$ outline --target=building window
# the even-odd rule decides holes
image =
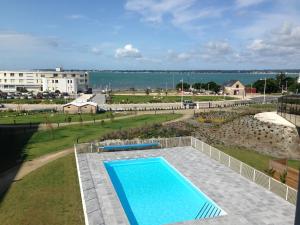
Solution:
[[[14,73],[10,73],[10,76],[13,77],[14,77]]]
[[[55,80],[55,83],[58,83],[58,80]]]
[[[239,88],[239,85],[237,83],[236,88]]]
[[[53,74],[54,77],[57,77],[59,75],[57,74]]]
[[[23,73],[19,73],[19,77],[23,77]]]
[[[19,83],[23,83],[23,80],[21,79],[19,79]]]
[[[6,73],[4,73],[4,76],[6,76]]]
[[[4,79],[5,84],[7,81],[7,79]]]
[[[84,75],[82,74],[80,74],[80,77],[84,77]]]
[[[45,77],[45,75],[43,74],[41,74],[41,77]]]
[[[77,75],[73,74],[72,73],[72,77],[75,77]]]
[[[54,80],[52,80],[52,83],[54,83]]]

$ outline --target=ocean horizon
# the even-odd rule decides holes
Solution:
[[[148,70],[142,71],[98,71],[90,72],[90,80],[89,85],[94,89],[101,89],[110,88],[114,90],[126,90],[131,88],[138,89],[144,89],[149,88],[154,89],[158,88],[169,89],[173,89],[183,78],[183,81],[192,84],[198,82],[206,83],[207,82],[213,81],[220,85],[227,81],[232,80],[237,80],[241,81],[244,85],[251,84],[260,79],[269,78],[273,78],[280,72],[261,72],[219,71],[152,71]],[[298,77],[298,75],[293,71],[287,76]]]

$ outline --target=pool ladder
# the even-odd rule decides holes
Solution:
[[[221,209],[220,209],[212,204],[208,202],[206,202],[201,208],[197,214],[195,218],[196,219],[201,219],[213,217],[219,216],[220,212],[221,214]]]

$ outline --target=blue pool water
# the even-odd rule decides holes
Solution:
[[[204,218],[220,216],[226,213],[186,178],[182,175],[163,158],[159,157],[157,158],[145,158],[125,160],[108,161],[104,163],[111,180],[123,207],[129,221],[131,225],[159,225]]]

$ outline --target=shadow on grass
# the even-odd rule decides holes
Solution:
[[[1,125],[0,130],[0,174],[0,203],[1,203],[6,193],[13,181],[27,155],[24,151],[26,145],[34,133],[38,131],[39,124],[32,125],[21,125],[17,126]]]

